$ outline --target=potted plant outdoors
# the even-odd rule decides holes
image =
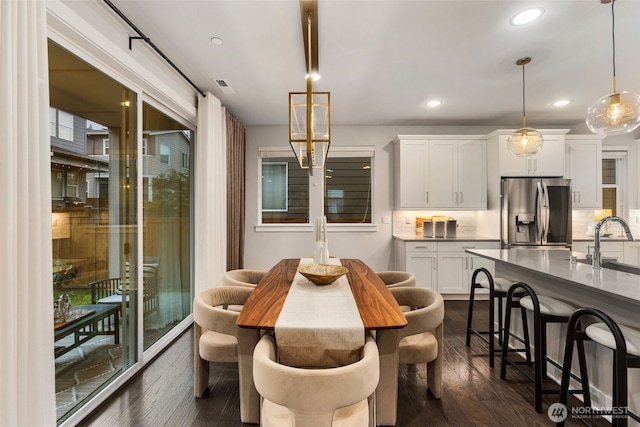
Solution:
[[[61,323],[70,320],[70,310],[71,302],[69,294],[65,290],[64,286],[67,286],[75,282],[78,274],[78,269],[74,269],[72,264],[70,265],[63,270],[57,271],[53,273],[53,285],[54,289],[59,295],[57,301],[54,294],[54,323]]]

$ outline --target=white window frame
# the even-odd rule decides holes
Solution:
[[[57,128],[58,138],[70,141],[74,141],[74,116],[71,114],[57,109]]]
[[[326,158],[335,158],[364,157],[371,157],[371,199],[370,201],[372,222],[359,224],[353,223],[328,223],[328,231],[341,232],[368,231],[374,232],[378,230],[378,226],[375,220],[376,218],[374,206],[375,186],[375,146],[337,146],[330,148]],[[324,199],[323,204],[324,207]]]
[[[378,225],[375,221],[376,216],[374,207],[375,181],[375,146],[338,146],[329,148],[328,157],[364,157],[371,156],[371,211],[372,223],[356,224],[348,223],[331,223],[327,225],[329,232],[378,232]],[[261,224],[262,212],[262,160],[266,157],[296,157],[289,146],[269,146],[267,147],[258,147],[258,167],[257,216],[259,223],[254,226],[254,232],[313,232],[314,228],[313,224]],[[310,202],[310,208],[309,217],[312,218],[323,215],[323,212],[314,212]],[[312,194],[313,180],[310,180],[309,184],[310,188],[309,194]],[[324,209],[324,199],[320,205],[320,210]],[[322,187],[324,187],[324,180],[322,180]]]
[[[184,169],[188,169],[190,165],[190,154],[188,153],[184,153],[183,151],[182,156],[182,168]]]
[[[143,156],[147,155],[148,151],[147,138],[143,138],[142,141],[142,154]]]
[[[79,173],[75,171],[66,171],[65,176],[65,197],[79,197],[78,194],[80,179]],[[70,173],[75,175],[75,184],[71,184],[69,177]]]
[[[290,147],[274,146],[268,147],[258,147],[258,169],[257,210],[258,208],[257,216],[259,223],[255,225],[254,230],[257,232],[313,232],[313,226],[311,223],[285,224],[272,223],[266,224],[262,224],[262,164],[264,158],[296,158]]]
[[[160,144],[159,145],[158,158],[160,163],[165,164],[169,166],[171,166],[171,149],[168,145]],[[162,161],[162,157],[165,155],[167,156],[167,162]],[[163,149],[167,149],[167,154],[164,154],[163,153]]]
[[[102,141],[102,155],[109,155],[109,147],[110,149],[109,142],[109,138],[104,138]]]
[[[276,208],[270,209],[262,208],[261,212],[287,212],[289,203],[288,202],[288,180],[289,182],[288,175],[288,163],[284,162],[270,162],[267,164],[271,165],[284,166],[284,185],[285,193],[284,202],[284,206],[280,208]],[[261,196],[261,202],[264,197],[264,192]],[[265,189],[261,184],[261,190]],[[263,175],[261,172],[261,177]]]
[[[628,210],[628,194],[629,188],[627,178],[628,146],[602,146],[602,159],[614,159],[616,162],[616,184],[602,184],[602,188],[616,188],[616,193],[617,205],[616,207],[617,215],[626,219]]]

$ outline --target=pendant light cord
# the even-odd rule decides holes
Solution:
[[[522,67],[522,103],[523,119],[523,123],[522,128],[526,128],[526,124],[525,105],[525,65],[523,62]]]
[[[617,91],[616,86],[616,58],[615,35],[615,15],[614,8],[615,0],[611,0],[611,7],[612,25],[611,29],[612,33],[612,57],[613,79],[613,90],[614,94]]]

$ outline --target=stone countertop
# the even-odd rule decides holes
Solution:
[[[591,265],[583,264],[570,264],[569,258],[571,254],[576,255],[580,258],[584,258],[584,253],[560,249],[552,250],[546,250],[540,249],[536,250],[528,249],[493,250],[467,249],[466,252],[501,263],[546,276],[560,282],[566,282],[586,288],[583,290],[620,298],[637,305],[640,304],[640,275],[635,275],[605,268],[594,270]]]
[[[393,235],[394,239],[406,241],[417,241],[424,242],[422,241],[443,242],[468,241],[485,241],[498,242],[501,240],[498,238],[492,238],[484,236],[480,236],[475,234],[457,233],[457,236],[454,238],[446,238],[424,237],[420,235],[412,234],[401,234]]]
[[[618,233],[613,234],[606,236],[601,235],[600,240],[601,242],[610,241],[626,241],[628,240],[625,234],[621,235]],[[589,241],[594,242],[594,236],[585,234],[576,234],[574,233],[572,237],[572,241]],[[640,238],[640,236],[634,236],[634,240]]]

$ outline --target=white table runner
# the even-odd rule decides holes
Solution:
[[[297,271],[275,326],[275,332],[280,363],[292,366],[305,367],[335,367],[355,362],[360,358],[365,336],[364,327],[354,298],[346,276],[342,276],[330,285],[316,286]],[[300,264],[313,263],[313,258],[302,258]],[[338,258],[330,258],[330,264],[341,265]]]

